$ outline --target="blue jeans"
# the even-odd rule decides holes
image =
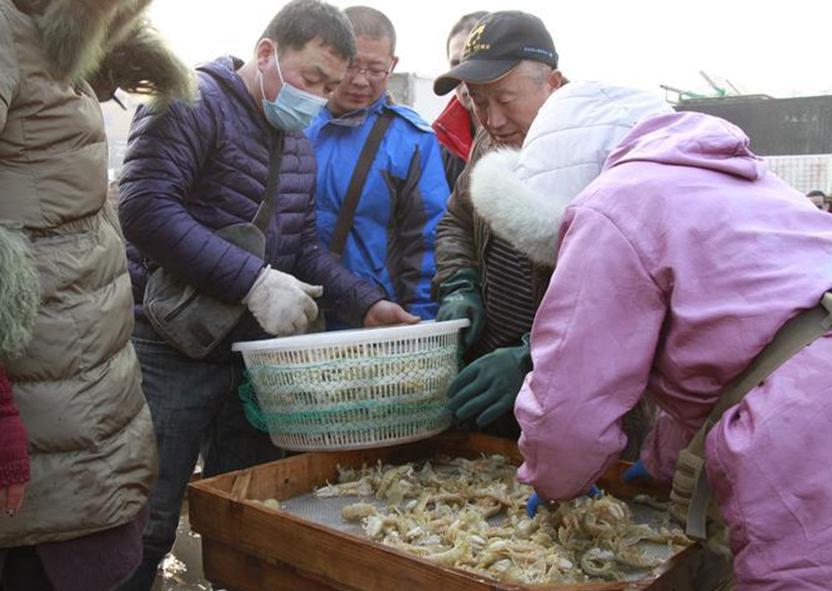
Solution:
[[[200,453],[204,461],[203,476],[208,477],[283,458],[283,452],[273,445],[268,435],[258,431],[247,422],[238,393],[244,367],[241,359],[236,354],[230,362],[220,363],[188,359],[162,340],[145,320],[137,318],[132,340],[138,356],[143,375],[143,390],[151,411],[158,445],[160,467],[159,478],[150,498],[150,516],[143,538],[144,557],[141,564],[130,580],[120,587],[120,591],[149,591],[153,584],[159,563],[170,550],[175,540],[184,494]]]

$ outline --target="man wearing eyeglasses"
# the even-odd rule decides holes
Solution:
[[[345,77],[306,132],[314,146],[319,165],[316,198],[320,239],[353,273],[374,283],[384,295],[423,319],[434,318],[437,307],[430,294],[430,284],[435,268],[433,251],[436,225],[444,212],[449,192],[443,169],[439,145],[429,124],[408,107],[393,104],[387,90],[389,79],[398,61],[395,53],[396,33],[391,21],[380,11],[365,6],[355,6],[344,10],[355,31],[357,52],[347,69]],[[334,317],[327,315],[327,329],[344,328]],[[367,176],[361,180],[362,157]],[[373,135],[381,139],[374,149]],[[354,206],[354,215],[347,214]]]

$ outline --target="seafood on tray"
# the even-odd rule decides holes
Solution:
[[[430,461],[393,466],[379,464],[360,468],[339,468],[339,482],[320,487],[314,494],[319,498],[353,496],[363,499],[343,508],[342,518],[360,523],[369,538],[414,555],[510,583],[530,585],[624,579],[628,573],[650,571],[660,566],[666,559],[646,550],[645,542],[667,546],[672,555],[691,543],[678,528],[671,529],[667,517],[654,524],[634,523],[632,510],[627,504],[609,494],[600,499],[583,498],[541,506],[533,520],[526,516],[525,507],[533,489],[517,482],[515,466],[498,454],[474,460],[442,457]]]

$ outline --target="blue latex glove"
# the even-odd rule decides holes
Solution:
[[[638,461],[624,472],[623,477],[624,481],[638,481],[649,480],[650,476],[645,467],[643,462],[640,458]]]
[[[447,392],[448,406],[459,422],[474,417],[478,426],[483,427],[495,421],[502,416],[513,411],[515,400],[522,386],[527,373],[532,369],[529,339],[527,332],[519,346],[500,348],[478,359],[463,369],[450,385]]]
[[[595,485],[593,485],[586,494],[587,497],[596,500],[602,499],[604,495],[600,489]]]
[[[526,507],[526,511],[527,515],[531,520],[535,517],[538,508],[540,504],[547,503],[548,501],[539,497],[538,493],[534,492],[528,501]]]
[[[534,492],[527,503],[526,510],[527,515],[531,520],[535,517],[538,507],[542,504],[548,503],[548,500],[539,497],[538,493]],[[597,486],[593,485],[586,494],[587,497],[597,500],[603,498],[603,494]]]

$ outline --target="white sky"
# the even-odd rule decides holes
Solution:
[[[765,0],[603,0],[357,0],[344,2],[336,0],[331,3],[342,8],[359,3],[379,8],[390,17],[397,29],[400,63],[397,71],[433,77],[446,70],[445,41],[450,28],[460,15],[477,10],[521,9],[543,18],[553,36],[563,72],[572,80],[601,80],[658,90],[660,84],[709,94],[712,90],[698,72],[702,70],[720,83],[726,78],[744,93],[765,93],[780,97],[832,94],[832,0],[793,0],[789,2]],[[150,16],[183,59],[193,64],[231,53],[247,59],[264,27],[285,2],[278,0],[236,0],[229,2],[194,0],[154,0]]]

